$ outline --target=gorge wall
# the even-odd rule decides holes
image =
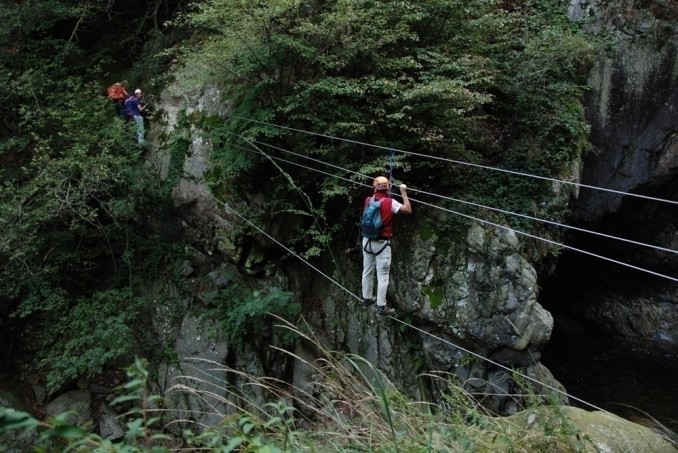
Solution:
[[[591,127],[590,150],[584,159],[581,183],[619,191],[611,192],[582,188],[577,199],[572,202],[573,223],[583,228],[653,246],[653,248],[580,233],[569,235],[568,240],[571,245],[650,272],[643,272],[608,261],[567,251],[559,261],[556,279],[546,282],[547,294],[541,300],[551,308],[563,310],[576,318],[585,320],[633,347],[656,351],[660,356],[668,351],[675,357],[678,341],[674,327],[677,315],[678,236],[677,232],[678,196],[678,115],[678,74],[676,20],[678,9],[673,2],[648,6],[640,2],[571,2],[570,14],[595,33],[610,40],[608,53],[598,61],[589,78],[590,91],[586,98],[587,114]],[[639,196],[623,196],[623,192]]]

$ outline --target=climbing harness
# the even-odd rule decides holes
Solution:
[[[383,240],[383,244],[379,250],[375,251],[373,247],[372,248],[372,243],[373,239],[368,238],[364,245],[363,250],[365,252],[369,254],[377,256],[381,254],[385,249],[385,248],[390,246],[390,240],[380,239],[376,239],[373,241],[380,242],[380,244]],[[368,249],[369,246],[369,251]]]

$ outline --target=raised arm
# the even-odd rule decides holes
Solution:
[[[398,213],[409,214],[413,213],[412,212],[411,204],[408,198],[407,193],[407,187],[405,184],[401,184],[400,187],[400,193],[403,200],[401,208],[398,211]]]

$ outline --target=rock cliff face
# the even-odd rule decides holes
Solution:
[[[678,345],[672,326],[676,318],[678,289],[678,233],[678,73],[676,20],[678,8],[673,2],[648,5],[632,2],[575,1],[570,3],[570,12],[573,19],[581,21],[592,31],[610,40],[608,53],[598,61],[589,78],[590,92],[586,98],[587,114],[591,125],[590,152],[585,156],[581,183],[614,190],[610,192],[583,188],[572,204],[573,220],[584,228],[654,246],[653,248],[579,234],[569,237],[573,245],[650,272],[644,272],[597,259],[565,254],[559,262],[558,271],[564,281],[549,297],[561,298],[565,295],[566,302],[562,303],[573,315],[586,318],[602,329],[629,343],[678,351]]]
[[[199,128],[191,126],[182,131],[190,136],[187,155],[171,156],[169,141],[182,119],[198,115],[228,117],[228,107],[212,100],[220,96],[213,87],[190,92],[174,84],[158,99],[151,161],[161,178],[176,178],[173,195],[186,243],[190,244],[193,258],[181,266],[190,287],[179,290],[164,282],[149,286],[149,297],[173,292],[181,301],[183,315],[168,324],[169,307],[158,307],[157,335],[172,346],[179,361],[162,367],[157,389],[164,392],[187,379],[209,388],[221,380],[236,386],[242,384],[237,375],[215,370],[215,364],[226,364],[252,373],[284,378],[290,374],[298,389],[311,385],[312,376],[301,361],[270,353],[269,344],[279,344],[276,335],[250,340],[242,352],[232,346],[228,337],[209,335],[214,326],[201,320],[200,313],[211,308],[214,291],[240,281],[259,289],[275,284],[293,290],[304,302],[304,318],[329,348],[355,353],[376,365],[410,395],[425,398],[436,397],[451,382],[455,382],[483,397],[485,405],[499,413],[514,413],[522,402],[512,395],[517,393],[512,368],[551,387],[562,388],[539,362],[540,352],[549,339],[554,320],[537,302],[538,288],[537,273],[525,255],[524,246],[514,231],[476,223],[463,231],[435,230],[434,214],[416,206],[417,215],[400,222],[393,246],[394,257],[388,302],[400,311],[399,319],[378,319],[373,311],[362,308],[360,298],[361,252],[348,254],[335,250],[335,265],[320,265],[325,277],[297,258],[280,261],[278,246],[247,227],[235,206],[221,206],[206,187],[205,176],[209,172],[211,145]],[[184,395],[174,399],[174,408],[182,414],[208,412],[205,400]],[[266,211],[261,194],[249,193],[244,201],[251,209]],[[257,226],[274,236],[286,219],[273,217],[269,224]],[[427,380],[424,387],[417,375],[429,371],[440,372],[445,378]],[[312,359],[314,353],[297,344],[295,355]],[[228,412],[227,394],[222,395],[223,401],[209,402]]]
[[[634,2],[614,2],[579,1],[571,3],[571,14],[574,19],[584,22],[590,30],[611,40],[609,52],[598,61],[589,78],[590,92],[586,99],[588,118],[592,127],[590,138],[591,150],[585,160],[582,183],[619,191],[651,195],[675,200],[676,191],[670,192],[671,181],[675,181],[678,164],[678,151],[676,137],[678,98],[678,66],[677,53],[678,37],[674,26],[678,8],[674,7],[655,12],[634,7]],[[577,218],[589,221],[598,219],[605,214],[618,210],[624,198],[622,194],[583,189],[573,206]]]

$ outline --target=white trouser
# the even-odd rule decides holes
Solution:
[[[378,306],[384,306],[386,303],[386,297],[389,280],[389,276],[391,260],[391,249],[390,245],[383,247],[389,241],[381,240],[373,240],[368,244],[369,239],[362,238],[363,254],[362,294],[363,299],[373,299],[374,295],[374,274],[376,268],[377,280],[377,295],[376,302]],[[367,252],[369,251],[380,252],[378,251],[383,250],[377,255]]]

